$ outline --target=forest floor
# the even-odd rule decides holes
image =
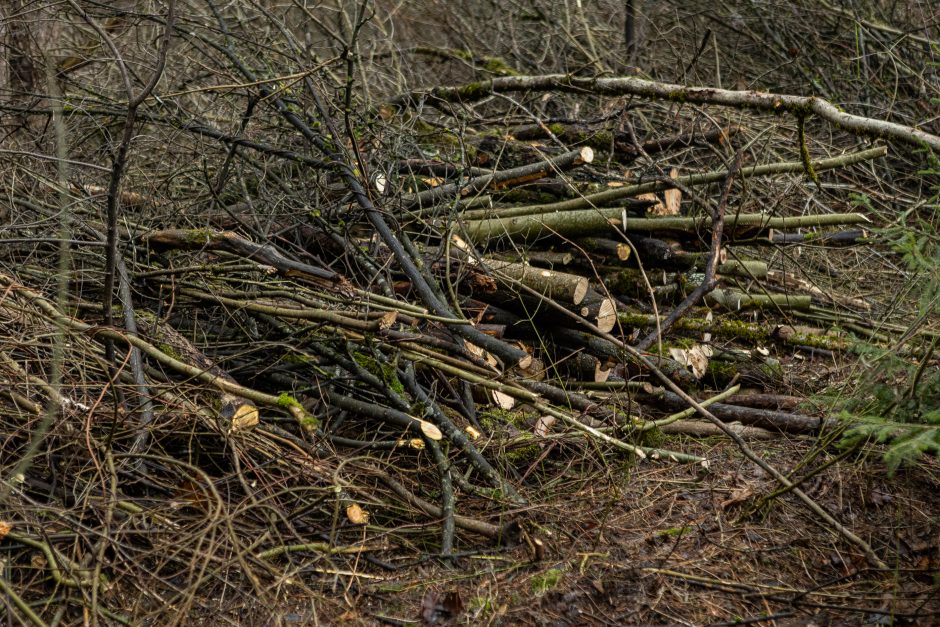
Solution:
[[[0,623],[111,625],[765,625],[940,625],[940,203],[940,155],[914,140],[909,125],[940,143],[940,41],[930,0],[854,3],[852,11],[824,2],[478,2],[465,12],[446,2],[275,2],[185,3],[174,26],[171,1],[132,16],[114,2],[40,2],[0,25],[20,42],[1,49],[13,88],[1,88],[0,230]],[[804,428],[672,414],[720,394],[790,398]],[[837,104],[823,117],[812,102],[784,106],[767,94],[808,94]],[[535,290],[504,269],[523,265],[522,275],[569,275],[558,284]],[[874,134],[846,124],[845,113],[895,124]],[[644,4],[635,50],[622,9]],[[646,186],[662,196],[642,200],[621,192]],[[689,395],[679,409],[665,401],[668,389]],[[671,311],[678,323],[646,344]],[[714,355],[704,372],[685,357]],[[38,71],[61,45],[56,71]],[[555,295],[584,282],[578,299]],[[567,233],[554,219],[578,214]],[[129,108],[127,88],[144,95]]]
[[[745,460],[728,441],[683,439],[669,442],[674,448],[707,456],[714,463],[707,472],[689,465],[642,464],[633,466],[586,459],[546,465],[546,498],[524,508],[525,528],[504,547],[463,553],[450,565],[442,565],[434,555],[420,556],[420,547],[406,555],[376,555],[396,566],[392,571],[361,561],[353,572],[335,576],[325,561],[317,588],[324,594],[318,601],[292,599],[289,591],[274,614],[244,598],[231,598],[224,611],[233,619],[253,624],[447,625],[546,625],[556,627],[584,625],[933,625],[940,619],[940,596],[935,573],[940,564],[938,495],[940,491],[940,466],[934,458],[890,476],[880,465],[853,458],[822,470],[802,486],[820,504],[892,561],[888,573],[867,569],[864,556],[847,549],[834,532],[789,498],[778,498],[754,512],[754,497],[774,492],[774,481]],[[759,447],[766,459],[782,470],[817,468],[832,459],[807,438],[772,441]]]

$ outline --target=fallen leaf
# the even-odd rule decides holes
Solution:
[[[546,416],[539,417],[534,427],[534,434],[539,437],[545,437],[551,432],[556,420],[553,416]]]
[[[346,510],[347,519],[354,525],[366,525],[369,521],[369,513],[355,503],[348,506]]]
[[[238,407],[235,411],[231,421],[231,427],[232,431],[237,431],[247,429],[256,425],[259,423],[259,413],[257,408],[253,404],[245,403]]]

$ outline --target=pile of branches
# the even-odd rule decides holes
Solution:
[[[817,433],[833,422],[797,409],[800,398],[778,395],[786,356],[830,357],[854,345],[831,328],[837,322],[878,342],[865,299],[813,284],[797,271],[774,269],[777,254],[800,246],[867,247],[869,217],[846,206],[849,194],[863,191],[866,163],[912,147],[940,150],[940,138],[917,128],[843,112],[822,99],[677,86],[638,78],[596,79],[574,75],[500,76],[458,86],[384,90],[370,97],[354,53],[370,15],[353,14],[345,58],[320,62],[296,40],[290,18],[253,14],[277,34],[270,50],[247,42],[236,9],[195,16],[169,1],[166,12],[128,15],[74,2],[64,20],[76,51],[48,69],[48,97],[7,106],[3,112],[19,125],[11,152],[17,160],[3,181],[5,229],[0,286],[0,350],[3,476],[0,533],[15,574],[6,593],[34,621],[83,607],[106,620],[122,620],[171,607],[185,615],[201,594],[248,586],[262,600],[299,583],[300,575],[345,573],[364,564],[393,569],[382,553],[412,541],[389,531],[417,523],[437,536],[422,550],[451,559],[482,541],[513,545],[529,536],[519,509],[537,497],[530,475],[558,460],[600,452],[641,462],[708,464],[708,459],[654,443],[659,432],[726,436],[873,564],[883,565],[878,554],[750,449],[745,440],[782,432]],[[817,191],[824,200],[801,214],[774,211],[771,199]],[[88,41],[110,54],[114,80],[95,87]],[[842,148],[814,143],[810,118],[837,126]],[[767,140],[760,111],[791,116]],[[152,59],[126,43],[133,35],[159,42]],[[39,85],[44,74],[21,63],[17,81]],[[715,121],[723,106],[759,112]],[[648,119],[642,130],[630,120],[639,107]],[[852,172],[849,185],[830,185],[839,172]],[[767,160],[767,145],[791,158]],[[909,341],[903,349],[922,356],[924,347]],[[557,115],[535,109],[550,99]]]

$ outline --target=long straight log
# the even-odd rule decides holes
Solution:
[[[718,418],[726,422],[739,422],[746,425],[757,426],[762,428],[795,433],[815,433],[825,426],[829,426],[837,423],[837,419],[826,419],[815,417],[734,405],[722,403],[715,403],[709,406],[709,410]],[[674,411],[680,411],[688,408],[688,404],[676,394],[668,391],[664,391],[660,394],[649,395],[645,400],[655,403],[662,408]],[[647,396],[641,393],[641,397]]]
[[[519,240],[530,240],[552,235],[575,237],[612,231],[617,228],[630,232],[682,232],[691,233],[711,228],[711,217],[680,217],[642,218],[624,217],[622,208],[597,209],[559,212],[505,219],[500,218],[466,222],[466,233],[472,241],[479,243],[503,237]],[[776,217],[765,214],[740,214],[728,216],[725,223],[726,230],[747,227],[760,230],[771,228],[786,229],[869,223],[869,219],[862,214],[856,213],[787,217]]]
[[[705,303],[711,306],[717,306],[732,311],[748,308],[754,308],[775,307],[790,310],[796,309],[807,310],[811,304],[811,297],[806,295],[782,294],[750,294],[734,290],[716,289],[705,296]]]
[[[539,214],[551,214],[555,212],[566,212],[593,207],[605,207],[613,202],[643,194],[671,189],[677,184],[690,187],[719,182],[727,178],[728,170],[721,170],[704,173],[693,174],[670,180],[659,180],[611,189],[570,200],[555,203],[512,208],[499,210],[499,219],[505,220],[509,218]],[[811,162],[815,173],[886,156],[887,150],[884,145],[866,150]],[[739,170],[738,176],[745,178],[759,176],[805,172],[805,164],[801,161],[756,165]],[[463,216],[466,221],[489,218],[493,210],[486,211],[464,212]]]
[[[795,244],[806,244],[824,246],[845,246],[863,243],[869,236],[868,231],[861,229],[855,229],[828,233],[822,233],[813,231],[802,233],[789,233],[770,230],[765,242],[754,242],[758,243],[769,243],[778,245]]]

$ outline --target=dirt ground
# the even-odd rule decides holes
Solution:
[[[634,467],[613,461],[543,462],[547,499],[504,515],[517,523],[515,536],[503,545],[464,551],[448,566],[431,555],[420,556],[420,543],[433,528],[397,529],[394,536],[414,535],[413,552],[375,552],[366,559],[330,564],[322,560],[299,567],[302,585],[283,585],[284,604],[264,609],[241,597],[220,604],[228,618],[272,625],[309,624],[390,625],[726,625],[932,625],[940,614],[940,509],[940,466],[934,458],[889,477],[877,459],[848,458],[814,473],[840,451],[819,451],[810,440],[773,441],[761,446],[762,452],[779,470],[794,471],[793,478],[814,475],[801,484],[813,498],[890,561],[891,573],[871,571],[864,558],[790,496],[763,501],[775,484],[726,442],[686,441],[682,447],[713,460],[710,469],[648,461]],[[479,546],[479,538],[463,536],[464,546]]]

